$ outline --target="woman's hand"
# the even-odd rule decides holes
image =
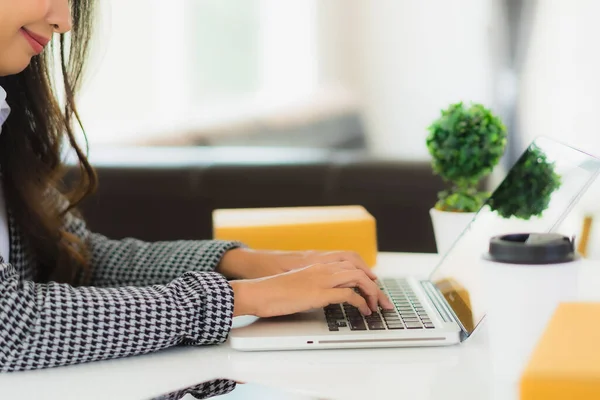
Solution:
[[[339,262],[349,262],[362,271],[372,280],[376,279],[375,275],[361,257],[357,253],[346,251],[334,251],[330,252],[308,251],[288,252],[290,251],[274,251],[254,250],[239,248],[227,252],[216,270],[229,278],[238,279],[253,279],[276,275],[288,272],[315,264],[325,264]]]
[[[365,272],[350,262],[340,262],[315,264],[310,266],[274,276],[260,279],[235,281],[231,282],[234,292],[234,316],[253,315],[260,317],[269,317],[285,315],[324,307],[330,304],[348,303],[356,307],[365,315],[369,315],[380,306],[385,309],[393,308],[392,303]],[[358,294],[353,288],[359,288]]]

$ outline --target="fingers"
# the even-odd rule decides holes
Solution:
[[[378,302],[382,309],[389,310],[395,309],[395,307],[391,300],[388,297],[383,291],[378,289]]]
[[[329,291],[329,297],[328,302],[331,304],[337,304],[346,302],[359,309],[360,312],[365,315],[371,315],[372,313],[367,304],[366,300],[352,289],[348,288],[334,288]]]
[[[376,284],[371,280],[366,275],[363,271],[356,269],[350,271],[346,270],[335,273],[331,276],[331,282],[332,286],[338,287],[351,288],[358,287],[366,300],[369,307],[372,311],[378,311],[378,293],[380,291]]]
[[[339,263],[340,266],[337,272],[332,273],[331,278],[331,282],[332,286],[349,288],[358,287],[363,295],[367,300],[369,307],[374,311],[378,311],[378,305],[385,309],[390,309],[394,308],[392,303],[373,281],[369,279],[367,275],[361,270],[355,268],[353,269],[345,269],[347,263]]]

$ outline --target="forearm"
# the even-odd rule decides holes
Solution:
[[[135,239],[111,240],[97,234],[90,234],[88,242],[91,253],[92,280],[91,284],[102,287],[133,286],[143,286],[167,283],[187,272],[221,272],[218,268],[224,255],[233,249],[239,248],[241,244],[233,242],[211,241],[182,241],[147,243]]]
[[[131,287],[106,289],[90,287],[75,288],[64,284],[37,284],[28,281],[22,282],[12,266],[0,263],[0,320],[4,323],[0,327],[0,371],[12,371],[50,367],[129,356],[151,352],[180,344],[196,345],[221,343],[225,341],[231,328],[233,313],[233,292],[227,281],[218,273],[187,273],[167,285],[138,288]]]

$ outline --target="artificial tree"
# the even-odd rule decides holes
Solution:
[[[516,217],[521,219],[528,220],[534,216],[541,217],[543,212],[547,209],[550,203],[552,193],[561,186],[561,179],[555,170],[555,164],[549,161],[546,155],[539,147],[532,145],[520,158],[490,199],[488,203],[491,209],[504,218]]]
[[[506,129],[500,118],[494,115],[491,111],[480,104],[472,104],[467,108],[461,102],[451,105],[445,110],[441,110],[441,115],[429,128],[429,134],[426,141],[429,152],[432,157],[432,165],[434,173],[442,177],[445,182],[450,184],[450,188],[439,193],[435,208],[441,211],[458,212],[476,212],[483,204],[489,196],[488,192],[481,191],[479,187],[482,179],[490,174],[504,153],[507,141]]]

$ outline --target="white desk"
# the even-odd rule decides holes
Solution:
[[[232,350],[227,345],[198,348],[176,348],[149,355],[54,369],[0,375],[0,398],[21,399],[142,399],[215,378],[226,378],[270,386],[332,399],[400,398],[421,399],[516,399],[517,382],[503,382],[491,372],[487,329],[484,322],[481,328],[465,343],[453,347],[400,349],[304,351],[245,353]],[[408,254],[382,254],[376,271],[381,275],[427,275],[439,258],[434,255]],[[600,300],[600,265],[589,264],[584,267],[581,276],[580,298]]]

